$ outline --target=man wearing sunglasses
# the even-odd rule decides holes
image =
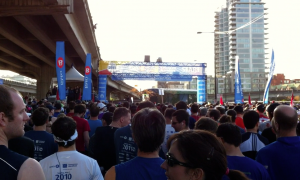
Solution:
[[[183,130],[189,130],[189,117],[190,117],[187,111],[186,113],[186,110],[181,110],[183,109],[175,111],[172,115],[172,127],[176,130],[174,131],[179,132]]]
[[[164,140],[165,130],[166,124],[164,116],[156,109],[145,108],[136,113],[132,120],[132,135],[134,140],[138,147],[138,152],[136,157],[124,163],[114,166],[107,172],[105,176],[105,180],[120,180],[118,179],[127,180],[137,179],[152,180],[152,179],[159,180],[165,180],[165,170],[161,169],[160,166],[164,161],[163,159],[159,157],[159,153],[160,147]]]

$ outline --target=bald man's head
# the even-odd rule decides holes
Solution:
[[[282,130],[286,131],[296,129],[297,125],[298,117],[296,110],[292,107],[284,105],[279,105],[274,111],[274,119],[275,121],[278,125],[280,130]]]

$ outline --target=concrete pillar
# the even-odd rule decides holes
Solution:
[[[37,97],[39,100],[42,99],[46,98],[46,94],[50,88],[51,81],[53,77],[56,77],[55,70],[56,69],[49,66],[50,65],[43,64],[41,67],[40,72],[40,76],[41,77],[37,78]]]

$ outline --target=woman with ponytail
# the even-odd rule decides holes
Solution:
[[[168,141],[167,146],[169,150],[166,156],[166,161],[160,166],[167,171],[166,172],[167,179],[172,180],[220,180],[224,179],[237,180],[249,180],[242,172],[228,169],[227,164],[226,153],[224,148],[220,141],[216,137],[216,136],[209,132],[200,130],[195,130],[193,131],[182,131],[178,133],[171,136]]]

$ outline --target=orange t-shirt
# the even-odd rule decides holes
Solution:
[[[240,117],[236,117],[235,121],[236,125],[243,129],[245,129],[245,126],[242,118]]]

